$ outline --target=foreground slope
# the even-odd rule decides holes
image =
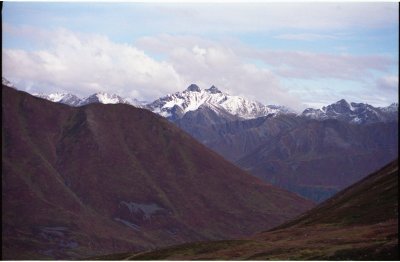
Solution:
[[[121,104],[113,105],[93,104],[77,108],[50,102],[13,89],[3,85],[2,92],[2,259],[69,259],[129,250],[138,251],[191,241],[234,238],[276,226],[310,208],[312,203],[296,195],[266,184],[242,171],[199,143],[163,118],[148,111]]]
[[[286,223],[272,230],[257,234],[250,238],[239,240],[194,243],[146,253],[112,255],[98,259],[108,258],[145,260],[150,259],[186,260],[193,259],[216,259],[265,260],[269,259],[278,260],[399,260],[398,247],[398,163],[397,160],[343,191],[293,221]]]

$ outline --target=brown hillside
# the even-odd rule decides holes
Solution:
[[[388,165],[338,194],[294,220],[269,231],[257,234],[250,238],[239,240],[234,240],[192,243],[145,253],[111,255],[97,259],[165,260],[230,260],[234,259],[245,260],[399,260],[398,237],[398,163],[397,160]]]
[[[166,120],[148,111],[121,104],[115,105],[94,104],[78,108],[74,108],[33,97],[25,93],[3,86],[2,91],[2,230],[2,247],[3,259],[68,259],[124,251],[138,251],[191,241],[236,238],[278,225],[310,208],[312,203],[296,195],[264,183],[246,173],[196,141]]]

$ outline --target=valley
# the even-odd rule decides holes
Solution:
[[[115,254],[102,257],[94,257],[90,259],[103,260],[193,260],[395,260],[399,260],[398,236],[398,162],[397,160],[337,194],[333,197],[295,219],[271,230],[259,233],[245,239],[210,242],[197,242],[144,253],[135,253]]]

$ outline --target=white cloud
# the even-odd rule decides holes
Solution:
[[[180,36],[176,37],[166,35],[162,35],[158,37],[146,37],[138,40],[137,43],[141,48],[148,49],[153,52],[158,52],[167,53],[166,61],[171,64],[182,78],[185,84],[196,83],[205,88],[215,85],[219,88],[233,95],[241,95],[249,98],[254,99],[266,104],[280,104],[289,105],[295,109],[304,108],[299,98],[297,98],[287,93],[276,74],[265,68],[261,68],[247,61],[247,57],[242,57],[235,47],[189,36]]]
[[[49,49],[37,51],[27,51],[15,49],[3,49],[3,74],[13,80],[19,82],[21,86],[30,86],[32,90],[39,89],[43,92],[53,92],[57,89],[71,92],[81,95],[88,95],[94,92],[103,91],[115,93],[125,96],[137,95],[139,99],[150,99],[172,91],[182,84],[180,77],[171,65],[165,62],[159,62],[148,56],[142,51],[131,45],[114,43],[105,36],[76,34],[66,30],[55,30],[45,41],[52,42]]]
[[[306,3],[302,2],[296,3],[285,3],[271,2],[269,3],[233,3],[225,4],[221,3],[207,4],[179,4],[161,5],[157,6],[161,18],[160,25],[168,27],[173,25],[172,31],[177,32],[187,31],[189,27],[194,31],[199,32],[254,31],[273,30],[286,28],[299,29],[323,29],[324,31],[333,29],[364,28],[378,28],[383,26],[394,25],[398,24],[398,5],[395,3],[368,3],[364,2],[352,3],[346,2],[330,3],[326,2],[322,3]],[[164,16],[168,17],[168,20],[163,20]],[[170,16],[174,17],[172,20]]]
[[[195,38],[185,38],[163,37],[172,40],[168,42],[163,39],[151,38],[141,39],[142,47],[147,43],[154,43],[149,45],[150,49],[167,51],[165,61],[157,61],[148,56],[145,52],[132,45],[114,43],[106,37],[99,35],[92,35],[78,34],[63,29],[59,29],[48,35],[49,39],[42,39],[51,43],[49,49],[37,51],[27,51],[15,49],[3,49],[3,69],[4,75],[21,86],[30,88],[31,92],[43,92],[66,91],[81,95],[88,95],[95,92],[102,91],[114,93],[127,97],[134,96],[138,99],[152,100],[167,94],[182,90],[191,83],[196,83],[205,88],[215,85],[224,90],[234,95],[243,95],[269,104],[274,103],[289,105],[295,108],[301,107],[300,100],[285,93],[279,79],[269,70],[260,68],[247,62],[232,49],[206,40],[199,41]],[[183,39],[183,43],[176,44]],[[160,43],[158,47],[155,43]]]
[[[3,74],[18,86],[28,88],[32,92],[41,92],[68,91],[82,96],[102,91],[118,94],[127,97],[150,101],[166,94],[182,90],[191,83],[196,83],[204,89],[214,85],[233,95],[242,95],[266,104],[284,104],[300,110],[304,108],[303,102],[314,102],[304,92],[291,92],[289,83],[283,84],[282,79],[341,79],[369,83],[376,81],[383,87],[397,85],[399,81],[392,76],[376,80],[375,72],[386,73],[395,63],[394,58],[377,55],[360,56],[352,55],[340,55],[290,51],[278,51],[254,49],[232,41],[217,42],[194,36],[173,36],[165,34],[152,37],[142,37],[132,44],[122,44],[113,42],[105,36],[99,35],[76,33],[64,29],[42,32],[42,40],[47,46],[38,51],[29,51],[17,49],[3,49]],[[312,95],[316,103],[323,100],[325,92]],[[335,93],[335,86],[326,85],[327,93]],[[162,59],[155,60],[149,54],[161,55]],[[14,27],[14,33],[18,33]],[[344,93],[342,98],[346,98]]]
[[[274,68],[273,71],[283,77],[308,79],[313,78],[335,78],[359,81],[371,77],[373,71],[378,71],[385,72],[397,63],[393,57],[382,55],[363,55],[337,54],[317,53],[293,51],[280,51],[262,50],[242,49],[242,54],[260,60]]]
[[[399,80],[398,76],[392,75],[388,75],[382,77],[377,80],[377,87],[383,91],[398,91],[399,85]]]
[[[337,39],[338,37],[334,35],[321,34],[307,33],[299,33],[295,34],[281,34],[274,37],[274,38],[278,39],[291,40],[310,41],[320,40],[325,39]]]

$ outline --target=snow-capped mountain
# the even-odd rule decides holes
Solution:
[[[8,86],[15,89],[15,86],[9,81],[4,77],[2,77],[2,85]]]
[[[123,98],[119,96],[114,94],[110,94],[103,92],[99,92],[82,99],[75,95],[68,93],[63,93],[41,94],[35,93],[32,95],[54,102],[61,103],[76,107],[94,103],[111,104],[117,104],[119,103],[132,105],[136,107],[144,108],[146,103],[133,98]]]
[[[342,99],[337,102],[319,109],[308,108],[303,111],[301,115],[313,119],[321,120],[328,119],[336,119],[352,123],[363,124],[379,122],[384,122],[398,119],[398,103],[394,103],[387,107],[374,107],[368,104],[362,103],[353,103],[355,102],[348,103],[346,100]]]
[[[83,99],[79,106],[81,106],[94,103],[111,104],[119,104],[117,103],[126,104],[130,104],[130,102],[128,100],[121,97],[115,94],[110,94],[103,92],[99,92],[94,94],[93,94]]]
[[[82,99],[75,95],[68,93],[38,94],[32,94],[36,96],[54,102],[61,103],[76,107],[94,103],[111,104],[115,104],[120,103],[146,109],[165,117],[174,122],[181,119],[186,115],[186,121],[193,122],[196,115],[196,119],[214,119],[213,123],[226,122],[238,120],[252,119],[265,116],[274,116],[282,114],[295,114],[295,112],[288,107],[277,105],[264,105],[257,101],[253,101],[240,96],[234,96],[220,91],[217,87],[213,86],[207,89],[200,89],[196,84],[192,84],[181,92],[177,92],[160,98],[151,103],[140,101],[134,98],[123,98],[115,94],[110,94],[103,92],[96,93]],[[299,115],[307,118],[320,120],[331,119],[336,119],[357,124],[364,124],[380,122],[398,121],[398,103],[393,103],[386,107],[376,107],[363,103],[348,103],[346,100],[342,99],[334,103],[319,109],[307,108]],[[3,77],[2,84],[15,88],[12,83]]]
[[[213,86],[208,89],[200,89],[197,85],[193,84],[182,92],[177,92],[158,99],[147,105],[150,110],[172,120],[181,119],[187,112],[196,110],[201,106],[206,106],[210,108],[217,108],[237,117],[245,119],[250,119],[271,114],[288,113],[293,111],[285,107],[277,106],[266,106],[256,101],[251,101],[239,96],[234,96],[221,92],[217,87]]]
[[[82,99],[81,99],[75,95],[68,93],[55,93],[51,94],[32,94],[35,96],[54,102],[61,103],[72,106],[78,106],[82,103]]]
[[[381,107],[380,109],[385,112],[396,112],[397,114],[398,110],[398,103],[392,103],[392,104],[386,107]]]

